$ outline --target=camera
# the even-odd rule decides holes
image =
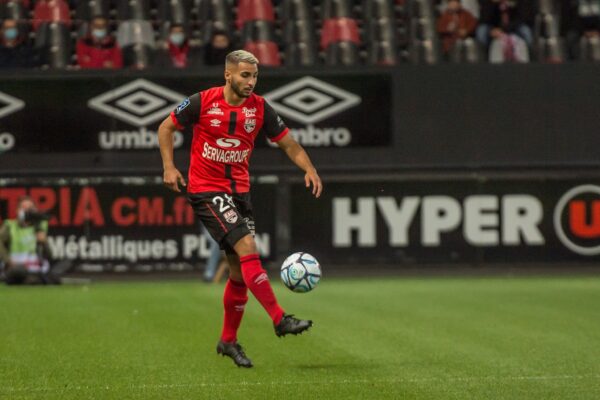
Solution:
[[[38,224],[43,221],[49,220],[51,216],[49,214],[35,210],[29,210],[24,213],[24,217],[23,219],[26,223],[33,224]]]

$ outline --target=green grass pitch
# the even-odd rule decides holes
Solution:
[[[316,290],[307,294],[293,294],[276,281],[275,291],[286,310],[316,322],[308,334],[277,339],[266,314],[254,298],[249,301],[239,337],[256,366],[252,369],[239,369],[228,359],[216,355],[215,348],[221,326],[221,300],[223,285],[209,285],[198,282],[147,282],[97,283],[83,286],[0,288],[0,399],[596,399],[600,398],[600,277],[426,278],[324,279]]]

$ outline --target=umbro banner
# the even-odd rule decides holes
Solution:
[[[187,97],[195,92],[223,84],[221,75],[199,77],[190,75],[180,77],[148,76],[143,77],[87,75],[72,74],[58,79],[46,79],[2,80],[0,92],[0,153],[43,153],[51,149],[53,153],[91,152],[156,151],[158,145],[156,132],[161,121]],[[392,79],[390,74],[367,74],[310,75],[262,75],[256,93],[265,96],[289,127],[298,141],[308,147],[385,146],[391,144],[392,131],[391,114]],[[191,132],[176,132],[175,148],[188,150],[191,140]],[[257,140],[257,147],[268,147],[268,141],[262,134]]]
[[[179,195],[165,188],[161,179],[152,177],[133,177],[111,178],[101,178],[43,179],[23,179],[0,182],[0,225],[5,218],[15,218],[17,200],[25,194],[31,196],[41,210],[49,214],[49,245],[54,260],[72,262],[76,272],[133,272],[202,270],[209,253],[209,243],[193,213],[184,194]],[[260,179],[253,183],[254,212],[256,224],[256,243],[263,259],[270,260],[275,257],[275,185],[268,183],[262,183]]]

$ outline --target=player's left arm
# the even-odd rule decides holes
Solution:
[[[317,172],[308,155],[301,145],[289,134],[289,129],[271,106],[265,100],[264,105],[264,123],[262,129],[271,142],[276,143],[287,155],[293,162],[305,172],[305,183],[308,189],[312,184],[312,192],[315,197],[320,197],[323,188],[321,180]]]
[[[308,189],[312,184],[312,193],[316,198],[320,197],[323,187],[322,182],[318,174],[307,153],[304,149],[290,134],[286,134],[284,137],[277,141],[277,145],[281,148],[294,163],[305,172],[305,184]]]

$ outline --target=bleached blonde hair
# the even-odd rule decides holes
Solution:
[[[243,50],[235,50],[226,55],[226,64],[232,64],[236,65],[242,62],[252,64],[259,64],[258,59],[251,53],[247,51]]]

